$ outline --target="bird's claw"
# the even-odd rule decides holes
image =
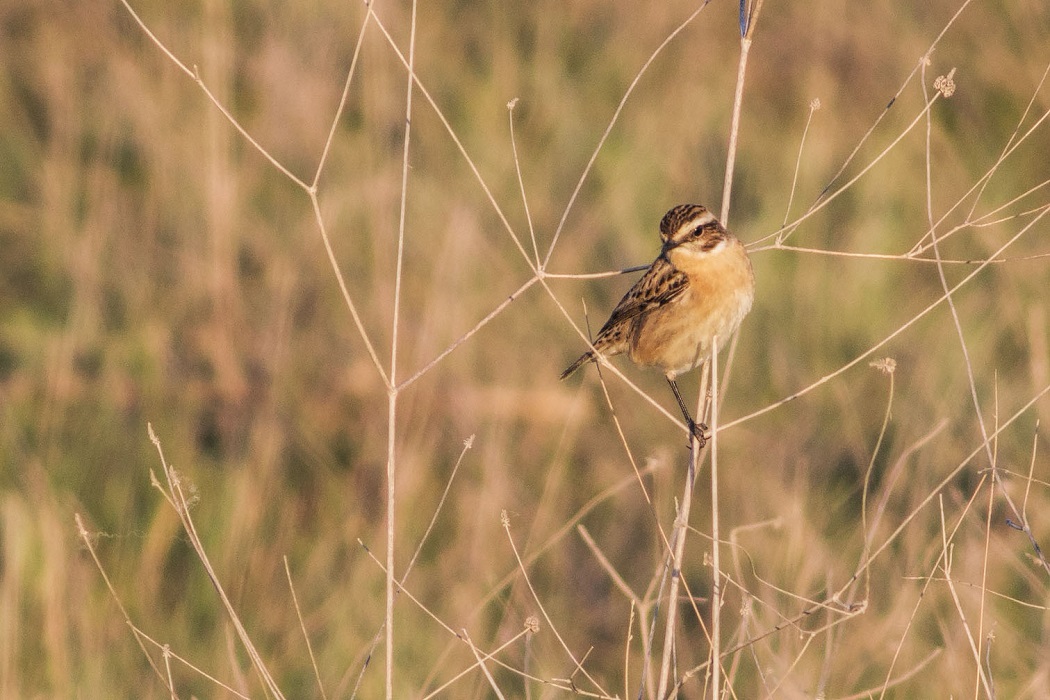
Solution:
[[[708,440],[708,426],[703,423],[697,423],[690,419],[689,422],[689,428],[692,436],[696,438],[699,448],[704,448]]]

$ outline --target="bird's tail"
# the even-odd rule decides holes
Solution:
[[[581,366],[585,363],[594,359],[594,354],[591,350],[582,355],[575,361],[561,374],[560,379],[564,380],[576,371]]]

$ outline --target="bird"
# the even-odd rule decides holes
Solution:
[[[708,209],[699,204],[681,204],[670,209],[660,221],[661,251],[644,274],[621,299],[599,331],[590,349],[573,362],[560,376],[563,381],[587,362],[624,353],[637,365],[661,369],[673,392],[689,430],[702,448],[706,443],[707,426],[692,419],[676,383],[676,377],[704,363],[735,333],[752,306],[755,289],[754,273],[744,245],[720,223]]]

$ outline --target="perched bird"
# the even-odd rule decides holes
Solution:
[[[654,366],[663,370],[690,430],[702,447],[706,442],[706,426],[693,420],[677,387],[676,377],[702,364],[717,350],[712,346],[716,337],[720,347],[732,336],[751,307],[754,295],[754,277],[752,267],[744,246],[703,205],[686,204],[676,206],[666,213],[660,224],[662,251],[646,272],[618,303],[593,342],[593,349],[583,354],[561,374],[564,380],[586,362],[626,352],[632,361],[641,366]]]

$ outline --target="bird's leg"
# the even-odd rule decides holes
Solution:
[[[707,439],[705,434],[708,428],[705,424],[695,422],[690,414],[674,379],[667,377],[667,380],[672,390],[680,408],[687,425],[692,434],[698,441],[700,449],[706,445]]]

